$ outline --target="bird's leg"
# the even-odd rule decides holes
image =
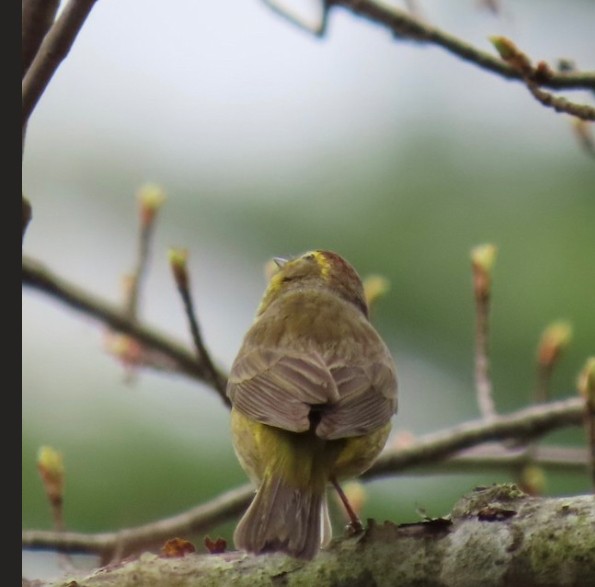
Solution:
[[[331,477],[330,481],[334,487],[338,494],[342,502],[350,521],[348,525],[349,531],[353,534],[357,534],[363,531],[363,526],[359,518],[353,509],[346,496],[335,477]]]

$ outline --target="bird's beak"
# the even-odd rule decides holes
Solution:
[[[278,257],[274,257],[273,260],[275,264],[276,264],[278,268],[282,268],[288,261],[289,260],[284,258]]]

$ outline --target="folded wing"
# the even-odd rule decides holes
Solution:
[[[227,393],[235,408],[256,421],[295,432],[304,432],[310,428],[309,416],[312,406],[336,403],[339,399],[339,392],[330,372],[320,355],[316,353],[293,355],[287,352],[260,348],[245,354],[234,365],[229,377]]]
[[[394,367],[391,360],[386,360],[365,365],[339,366],[331,369],[331,373],[339,391],[340,400],[326,409],[316,430],[318,436],[329,440],[364,435],[380,428],[387,424],[394,414],[397,408],[397,385]]]

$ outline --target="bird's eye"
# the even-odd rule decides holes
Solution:
[[[305,257],[302,257],[306,260],[311,261],[315,260],[316,257],[314,253],[309,253],[303,256]]]

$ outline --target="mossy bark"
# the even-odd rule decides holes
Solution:
[[[106,567],[86,576],[71,576],[47,585],[53,587],[106,587],[111,586],[174,587],[235,585],[239,587],[288,586],[392,587],[402,585],[438,586],[525,587],[591,586],[595,584],[595,497],[591,495],[556,498],[529,497],[512,485],[498,485],[487,488],[479,488],[461,498],[448,517],[401,525],[369,521],[365,530],[360,535],[336,539],[311,562],[298,561],[281,554],[251,556],[236,552],[208,555],[188,554],[180,558],[165,558],[150,553]]]

